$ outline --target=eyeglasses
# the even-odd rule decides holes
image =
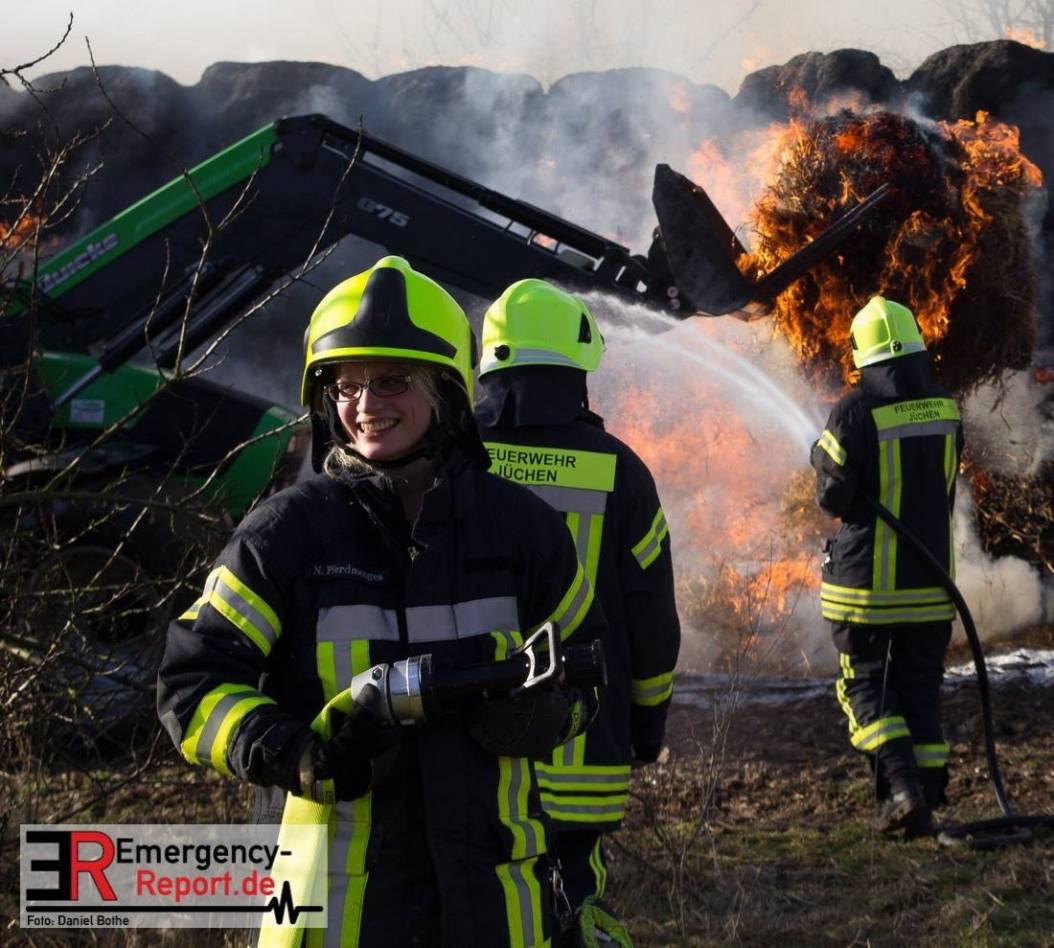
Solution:
[[[411,382],[411,376],[390,374],[376,377],[363,382],[341,379],[324,387],[322,391],[332,402],[356,402],[367,388],[374,395],[380,397],[391,397],[405,393],[409,389]]]

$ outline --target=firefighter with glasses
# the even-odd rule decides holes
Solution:
[[[817,474],[817,502],[824,512],[841,520],[840,531],[828,547],[822,570],[821,603],[823,616],[831,621],[841,669],[835,692],[848,721],[851,746],[867,755],[875,775],[879,810],[875,825],[877,832],[915,837],[933,833],[932,809],[946,802],[948,745],[942,733],[940,697],[944,657],[955,612],[953,602],[928,565],[860,498],[871,497],[903,522],[950,574],[954,574],[953,506],[958,468],[964,441],[959,411],[952,396],[932,380],[928,353],[911,311],[896,302],[875,296],[856,314],[851,325],[852,356],[860,374],[858,386],[837,403],[810,457]]]
[[[489,462],[471,413],[474,340],[464,312],[445,290],[398,257],[385,257],[370,269],[339,284],[317,305],[307,331],[301,399],[311,412],[315,477],[266,499],[240,524],[210,574],[200,599],[171,626],[158,680],[161,721],[185,759],[257,785],[257,821],[280,823],[286,793],[314,799],[331,788],[327,930],[307,929],[306,945],[415,946],[542,946],[554,935],[558,886],[551,869],[549,829],[530,757],[549,752],[590,719],[583,702],[557,688],[529,697],[496,699],[419,725],[382,727],[363,714],[345,718],[326,743],[308,726],[322,707],[366,668],[429,652],[439,664],[470,665],[502,660],[538,625],[553,620],[565,639],[592,639],[603,631],[598,605],[562,518],[530,493],[486,472]]]
[[[563,515],[608,622],[603,643],[609,674],[597,718],[586,733],[558,748],[537,766],[544,807],[557,826],[556,845],[566,892],[578,915],[579,940],[590,946],[605,939],[627,945],[630,939],[602,901],[607,873],[601,841],[604,833],[616,830],[624,816],[631,766],[655,761],[661,751],[680,639],[679,623],[675,605],[669,533],[651,473],[632,450],[604,429],[603,419],[589,410],[587,375],[598,367],[605,344],[590,310],[579,298],[536,278],[513,283],[487,310],[483,324],[477,414],[495,473],[526,486]]]

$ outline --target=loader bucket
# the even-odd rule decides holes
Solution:
[[[671,275],[689,315],[693,310],[705,315],[723,315],[741,310],[751,302],[766,303],[815,265],[839,248],[890,193],[890,185],[883,185],[840,217],[817,237],[756,282],[748,280],[737,267],[736,260],[746,251],[703,188],[663,163],[655,168],[653,203]]]

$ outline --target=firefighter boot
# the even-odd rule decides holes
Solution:
[[[934,835],[935,830],[930,810],[923,795],[921,787],[916,783],[894,790],[891,798],[883,802],[874,824],[875,831],[883,835],[891,836],[903,830],[905,840]]]
[[[919,778],[925,800],[929,808],[933,810],[948,804],[946,789],[948,782],[948,775],[947,766],[938,768],[921,768]]]

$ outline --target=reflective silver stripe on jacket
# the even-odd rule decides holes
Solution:
[[[360,604],[325,607],[320,609],[316,628],[317,641],[344,642],[364,639],[390,641],[399,641],[399,634],[397,612],[377,606]]]
[[[929,435],[934,436],[955,435],[958,429],[958,422],[947,420],[939,420],[930,422],[918,423],[912,423],[879,430],[878,435],[879,439],[884,441]]]
[[[517,629],[519,625],[517,601],[514,597],[489,597],[447,605],[419,606],[406,608],[408,636],[409,642],[415,643],[464,639],[503,629]]]
[[[563,513],[574,512],[592,514],[601,514],[605,513],[608,492],[583,488],[554,487],[546,485],[527,485],[532,492],[550,506]]]
[[[488,597],[459,603],[409,607],[405,610],[408,641],[415,643],[469,638],[498,630],[519,628],[517,601],[514,597]],[[396,610],[361,604],[320,608],[316,632],[318,641],[345,642],[363,639],[389,641],[399,641],[398,615]]]

